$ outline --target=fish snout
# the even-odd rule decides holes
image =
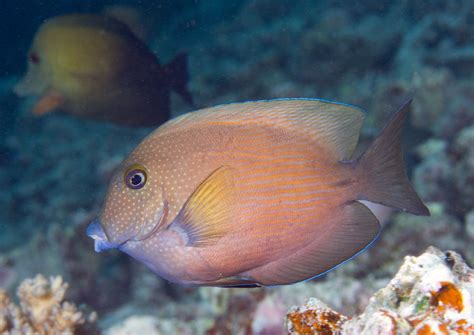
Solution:
[[[97,219],[92,222],[88,225],[86,232],[87,235],[94,240],[94,250],[97,252],[101,252],[108,249],[116,248],[118,245],[110,242],[107,237],[98,219]]]

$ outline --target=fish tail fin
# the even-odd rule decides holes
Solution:
[[[184,100],[192,106],[195,107],[192,96],[187,86],[189,80],[189,76],[187,64],[187,54],[184,53],[180,53],[169,63],[164,67],[164,70],[169,82],[171,89],[181,95]]]
[[[357,200],[366,200],[402,210],[417,215],[429,215],[429,210],[423,203],[416,192],[408,179],[405,169],[403,155],[400,140],[401,130],[410,107],[411,100],[407,100],[397,112],[393,114],[389,122],[379,135],[363,154],[354,162],[361,184],[361,189],[359,194],[363,198]]]

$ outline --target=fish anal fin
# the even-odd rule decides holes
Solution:
[[[323,274],[357,255],[366,249],[376,238],[380,229],[380,225],[377,219],[367,207],[358,202],[353,202],[342,207],[334,219],[327,223],[321,224],[315,223],[316,230],[314,232],[315,239],[305,247],[283,259],[279,259],[260,268],[248,272],[250,276],[254,277],[258,282],[264,285],[274,285],[289,284],[311,279]]]
[[[210,174],[197,188],[186,202],[174,221],[168,228],[180,230],[185,236],[187,246],[200,247],[215,243],[228,231],[232,218],[233,192],[234,185],[233,184],[232,169],[226,166],[222,166]]]
[[[202,284],[205,286],[214,286],[226,288],[251,288],[258,287],[262,286],[260,285],[251,279],[249,279],[242,277],[237,276],[233,276],[233,277],[222,278],[212,282]]]
[[[33,108],[32,111],[33,114],[38,116],[46,114],[51,112],[60,107],[64,101],[64,97],[58,92],[53,90],[48,92],[40,98]]]

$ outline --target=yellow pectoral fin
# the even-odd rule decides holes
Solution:
[[[64,97],[60,93],[56,91],[48,91],[45,95],[40,98],[33,108],[32,113],[37,116],[46,114],[53,111],[58,108],[62,105],[64,101]]]
[[[187,239],[187,246],[200,247],[215,243],[219,239],[229,230],[232,219],[233,193],[234,187],[232,175],[232,171],[229,167],[223,166],[216,170],[200,184],[187,201],[174,221],[170,226],[171,229],[176,229],[183,232]]]

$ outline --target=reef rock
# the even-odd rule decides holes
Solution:
[[[106,331],[105,335],[126,335],[137,334],[160,335],[161,333],[159,330],[159,323],[157,319],[152,316],[133,316],[126,319],[122,322],[112,327]]]
[[[474,334],[474,271],[467,265],[459,254],[449,251],[444,253],[431,246],[419,257],[407,256],[399,271],[386,287],[381,289],[374,295],[363,313],[351,318],[338,313],[314,298],[308,300],[305,306],[292,308],[287,315],[287,329],[290,334],[319,334],[323,335],[338,334],[344,335],[355,334],[367,335],[384,334]]]
[[[95,325],[95,313],[93,313],[86,318],[83,313],[72,303],[63,301],[68,285],[64,282],[60,276],[47,279],[41,275],[37,275],[34,279],[26,279],[19,287],[17,293],[20,302],[19,306],[13,303],[5,291],[0,289],[0,334],[9,335],[40,335],[59,334],[68,335],[89,334],[93,335],[99,333]]]

